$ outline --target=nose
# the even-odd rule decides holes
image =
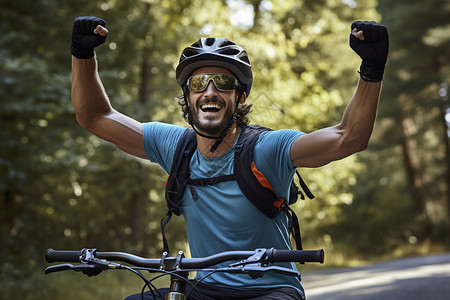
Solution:
[[[213,80],[211,79],[210,78],[206,88],[204,92],[205,95],[210,95],[217,94],[218,91]]]

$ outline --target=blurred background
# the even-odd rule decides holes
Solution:
[[[351,23],[356,20],[374,20],[386,24],[390,34],[390,54],[386,69],[377,122],[369,147],[366,151],[320,168],[299,170],[317,199],[300,201],[294,207],[300,218],[305,249],[325,248],[327,260],[321,268],[359,265],[393,258],[446,252],[450,247],[450,100],[448,96],[450,47],[450,2],[441,0],[277,0],[234,0],[224,1],[179,0],[96,1],[84,0],[0,0],[0,7],[0,244],[0,288],[5,299],[90,299],[94,297],[117,299],[140,290],[141,284],[133,275],[109,273],[94,279],[73,273],[44,276],[46,248],[65,249],[97,248],[102,251],[127,251],[141,256],[161,257],[160,221],[166,211],[163,191],[167,176],[160,167],[124,154],[114,146],[95,137],[78,126],[70,100],[71,76],[70,42],[73,21],[77,16],[94,15],[104,18],[110,33],[105,44],[96,49],[100,74],[113,106],[120,111],[143,122],[158,121],[186,126],[175,98],[180,92],[174,75],[181,50],[203,36],[224,36],[241,45],[248,51],[256,79],[248,101],[255,105],[250,121],[276,129],[291,128],[309,132],[339,123],[343,112],[356,87],[360,58],[347,46]],[[174,218],[166,229],[173,249],[187,250],[182,218]]]

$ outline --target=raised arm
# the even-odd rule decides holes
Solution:
[[[337,125],[316,131],[299,137],[293,144],[291,148],[291,157],[295,167],[318,167],[366,149],[374,126],[383,74],[388,52],[388,34],[385,26],[371,22],[354,22],[352,26],[352,32],[350,36],[350,45],[362,59],[360,70],[361,77],[354,95],[347,106],[341,122]]]
[[[74,107],[78,123],[84,128],[101,138],[114,144],[121,149],[126,152],[141,158],[146,158],[146,156],[143,145],[142,124],[135,120],[120,113],[112,108],[107,95],[97,71],[97,61],[93,49],[104,42],[108,33],[103,20],[95,17],[83,17],[75,19],[72,37],[72,103]]]

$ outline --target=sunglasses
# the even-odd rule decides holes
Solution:
[[[233,75],[225,74],[199,74],[190,77],[187,82],[187,86],[189,91],[198,92],[204,91],[207,87],[211,79],[212,80],[217,90],[222,91],[230,91],[235,89],[239,87],[239,83],[237,79]]]

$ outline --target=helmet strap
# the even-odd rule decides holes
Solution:
[[[244,86],[245,85],[241,84],[239,89],[239,93],[236,102],[235,108],[232,116],[229,121],[229,122],[225,128],[219,136],[213,146],[211,147],[210,152],[214,152],[222,142],[225,137],[228,133],[232,125],[236,122],[237,118],[237,111],[240,100],[244,92]]]

